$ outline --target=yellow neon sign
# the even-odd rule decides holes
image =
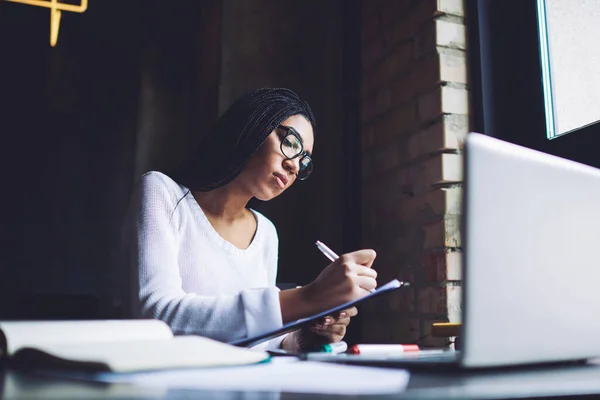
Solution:
[[[81,0],[81,5],[76,5],[60,3],[56,0],[6,0],[6,1],[41,7],[50,8],[50,44],[53,48],[57,42],[61,17],[61,11],[82,13],[87,10],[88,0]]]

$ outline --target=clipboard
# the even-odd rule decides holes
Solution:
[[[252,337],[235,340],[228,343],[236,346],[251,347],[289,332],[294,331],[311,324],[317,320],[337,312],[349,308],[369,299],[380,296],[386,293],[394,291],[404,286],[408,286],[408,282],[402,282],[395,279],[379,287],[373,292],[363,297],[340,305],[309,317],[297,320],[284,325],[281,328]]]

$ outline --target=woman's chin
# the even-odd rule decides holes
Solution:
[[[254,196],[256,198],[261,201],[268,201],[280,195],[284,192],[284,190],[278,189],[268,189],[270,190],[266,190],[261,193]]]

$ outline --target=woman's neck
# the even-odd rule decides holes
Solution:
[[[204,213],[226,221],[233,221],[247,216],[246,206],[250,198],[241,194],[233,188],[228,185],[206,192],[192,192],[194,197],[204,212]]]

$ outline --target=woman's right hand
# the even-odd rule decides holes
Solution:
[[[344,254],[324,269],[314,281],[303,288],[305,296],[307,302],[314,304],[318,308],[325,309],[337,306],[364,296],[377,286],[376,278],[378,273],[371,267],[376,256],[375,250],[366,249]]]

